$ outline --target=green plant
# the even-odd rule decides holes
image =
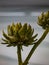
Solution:
[[[13,47],[17,46],[17,50],[18,60],[18,65],[27,65],[32,55],[41,42],[44,40],[49,31],[49,11],[45,13],[43,12],[38,18],[38,23],[37,21],[38,25],[39,25],[45,30],[41,37],[38,39],[40,40],[36,39],[36,38],[38,34],[33,35],[34,33],[34,29],[32,29],[30,23],[29,26],[26,22],[23,26],[21,23],[14,24],[14,22],[12,25],[8,25],[7,31],[7,35],[3,30],[3,34],[4,38],[1,39],[3,40],[2,44],[6,44],[7,46],[8,47],[15,46]],[[23,48],[23,46],[27,46],[28,48],[29,45],[33,45],[33,46],[31,50],[23,63],[22,59],[21,52],[21,51]]]

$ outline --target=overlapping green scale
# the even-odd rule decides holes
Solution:
[[[49,27],[49,11],[47,12],[44,13],[44,11],[38,18],[38,25],[42,26],[43,29],[47,29],[45,28]]]
[[[3,40],[2,44],[7,44],[7,47],[14,46],[21,45],[22,48],[22,45],[26,46],[34,44],[34,42],[36,42],[37,41],[36,36],[37,38],[37,34],[33,35],[34,31],[34,29],[32,29],[30,23],[29,25],[26,23],[25,22],[23,26],[21,23],[15,23],[17,24],[12,23],[12,25],[8,25],[7,30],[7,35],[3,30],[3,34],[4,38],[1,39]]]

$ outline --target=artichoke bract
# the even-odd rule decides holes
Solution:
[[[39,17],[38,15],[38,23],[37,21],[38,25],[42,26],[43,29],[45,29],[49,27],[49,11],[45,13],[43,11],[42,13]]]
[[[32,29],[30,23],[28,26],[27,23],[23,23],[25,24],[23,25],[20,23],[15,23],[17,24],[12,23],[12,25],[8,25],[7,30],[7,35],[3,30],[3,37],[5,37],[1,39],[3,40],[2,44],[7,44],[7,47],[13,46],[22,45],[26,46],[34,44],[34,42],[38,41],[36,40],[38,39],[34,39],[36,38],[38,34],[33,35],[34,31],[34,29]]]

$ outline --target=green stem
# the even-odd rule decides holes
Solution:
[[[18,65],[22,65],[22,61],[21,52],[21,47],[22,46],[18,45],[17,48],[18,60]]]
[[[49,31],[47,30],[49,29],[46,29],[43,34],[33,47],[25,60],[23,64],[23,65],[27,65],[29,60],[30,60],[31,57],[34,52],[39,45],[45,38]]]

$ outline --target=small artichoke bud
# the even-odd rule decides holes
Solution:
[[[38,23],[37,21],[38,25],[39,25],[44,29],[45,29],[49,27],[49,11],[45,13],[43,13],[39,16],[38,17]]]

